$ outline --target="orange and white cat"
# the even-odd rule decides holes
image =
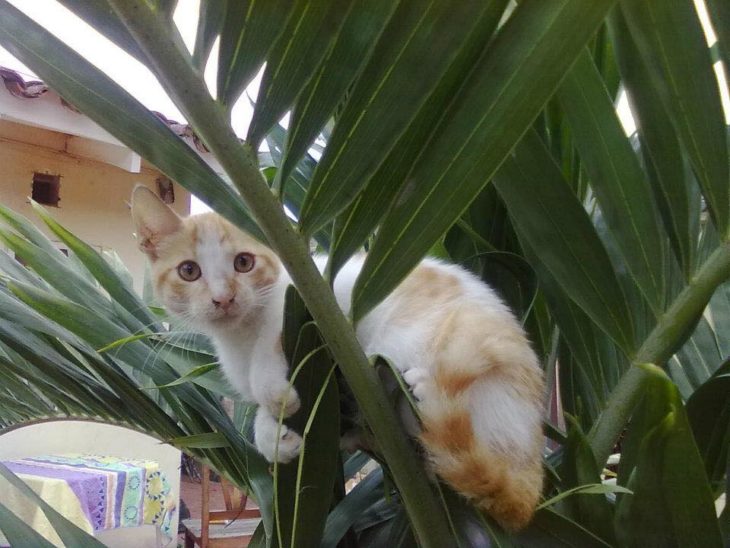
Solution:
[[[415,395],[422,424],[421,440],[431,466],[438,475],[509,529],[521,529],[530,519],[542,491],[542,419],[544,388],[542,372],[519,323],[490,287],[459,267],[426,258],[389,296],[358,323],[355,330],[366,354],[386,356],[399,370]],[[300,401],[288,381],[288,367],[280,345],[285,291],[291,281],[277,256],[265,246],[214,213],[181,218],[145,187],[138,186],[132,196],[132,212],[140,247],[150,258],[155,291],[170,312],[188,320],[212,339],[225,374],[244,400],[260,404],[254,424],[256,446],[268,460],[289,461],[299,453],[301,437],[283,425],[280,430],[277,419],[283,403],[288,416],[296,411]],[[364,258],[355,257],[339,272],[334,285],[337,302],[348,313],[352,290]],[[316,260],[323,269],[324,257]]]

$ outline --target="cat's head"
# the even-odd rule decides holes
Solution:
[[[279,277],[283,265],[271,250],[218,215],[210,213],[183,218],[179,216],[146,187],[138,185],[132,194],[132,216],[140,249],[147,254],[151,264],[152,278],[156,294],[168,310],[184,320],[190,321],[191,325],[209,333],[238,327],[245,321],[255,320],[266,304],[271,289]]]

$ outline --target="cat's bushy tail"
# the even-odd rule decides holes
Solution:
[[[457,334],[439,352],[431,393],[418,404],[423,424],[421,439],[434,471],[455,489],[509,530],[518,530],[529,522],[540,499],[543,483],[542,450],[544,442],[541,426],[544,399],[542,374],[535,355],[518,326],[506,338],[501,336],[499,341],[487,339],[476,345],[467,343]]]

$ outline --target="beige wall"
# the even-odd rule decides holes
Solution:
[[[101,162],[71,155],[63,151],[69,139],[79,138],[0,120],[0,203],[32,219],[42,228],[42,223],[35,218],[27,199],[31,192],[33,172],[45,172],[61,176],[60,201],[58,208],[48,207],[51,214],[64,226],[89,243],[100,248],[116,250],[134,277],[136,289],[141,290],[144,271],[144,257],[136,248],[132,235],[133,231],[128,205],[132,188],[140,182],[156,190],[156,179],[161,174],[143,162],[141,173],[132,173]],[[190,195],[175,183],[175,209],[184,215],[189,212]]]

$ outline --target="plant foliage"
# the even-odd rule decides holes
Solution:
[[[727,359],[730,352],[730,186],[727,133],[715,63],[730,68],[730,18],[724,1],[705,1],[719,43],[710,51],[692,0],[502,0],[449,2],[251,1],[202,1],[195,51],[186,50],[170,16],[168,2],[113,0],[63,3],[150,68],[225,170],[231,183],[218,176],[148,110],[84,59],[5,1],[0,0],[0,42],[76,107],[227,218],[269,243],[282,259],[298,289],[288,294],[284,345],[304,407],[293,423],[307,436],[300,461],[270,470],[250,444],[251,410],[239,401],[232,419],[222,409],[219,398],[231,395],[204,340],[177,331],[174,323],[135,295],[118,263],[100,255],[36,207],[41,220],[73,252],[63,257],[30,221],[3,207],[0,240],[27,263],[27,270],[0,252],[0,426],[16,424],[47,416],[90,416],[141,428],[203,460],[254,495],[265,517],[253,543],[258,546],[494,546],[721,546],[730,542],[728,510],[718,517],[713,503],[727,487],[730,402]],[[460,262],[494,285],[522,318],[566,416],[549,416],[545,500],[527,530],[510,536],[443,485],[431,485],[395,414],[393,403],[408,397],[393,378],[384,383],[354,337],[352,324],[370,310],[429,252]],[[365,247],[369,254],[354,291],[352,319],[340,313],[327,283],[350,256]],[[378,450],[372,454],[338,452],[339,423],[353,419],[337,402],[352,397]],[[263,63],[267,62],[249,133],[242,143],[229,126],[232,107]],[[625,91],[638,129],[627,137],[615,109],[620,89]],[[0,529],[13,538],[35,538],[2,507]],[[331,255],[323,278],[308,257],[312,238]],[[201,74],[208,63],[217,66],[217,96],[211,96]],[[344,483],[363,468],[361,482],[346,495]],[[605,467],[611,453],[621,453],[618,469]],[[219,57],[209,57],[214,40],[220,37]],[[269,153],[254,153],[265,140]],[[278,122],[290,111],[288,127]]]

